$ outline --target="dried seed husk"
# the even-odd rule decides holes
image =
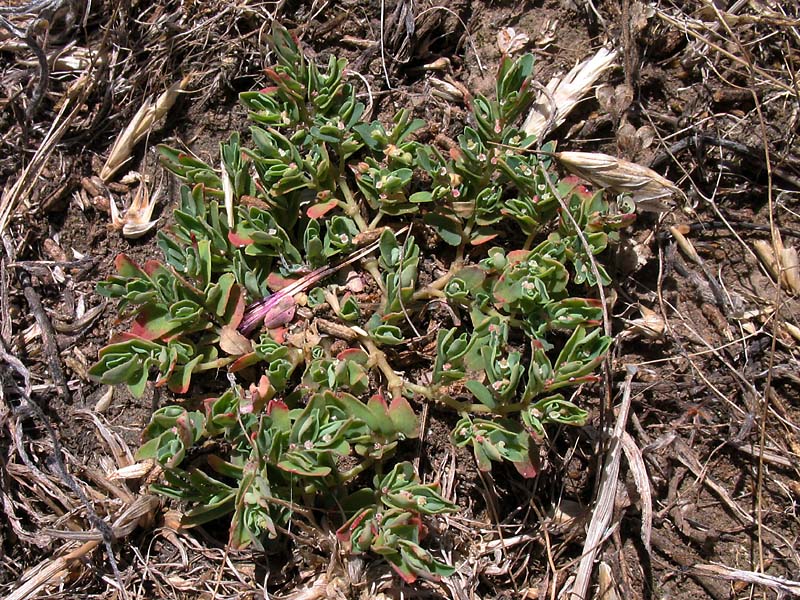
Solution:
[[[118,136],[100,173],[100,178],[105,182],[109,181],[118,170],[128,161],[135,146],[148,132],[154,123],[166,114],[174,104],[179,94],[185,90],[191,80],[192,75],[187,75],[183,79],[169,87],[165,92],[160,95],[154,104],[149,100],[145,101],[125,129]]]
[[[143,236],[157,224],[158,219],[150,220],[158,197],[158,193],[150,195],[148,188],[142,180],[134,196],[132,203],[122,216],[110,194],[111,228],[116,229],[121,229],[124,237],[132,240]]]
[[[611,66],[617,55],[617,51],[607,48],[601,48],[594,56],[580,63],[564,76],[554,78],[547,84],[546,89],[540,92],[533,104],[531,110],[522,127],[527,135],[532,135],[541,140],[551,131],[563,123],[567,115],[575,106],[590,90],[601,74]]]
[[[778,236],[775,241],[775,245],[767,240],[757,240],[753,242],[753,249],[774,279],[780,282],[784,289],[795,295],[800,295],[800,264],[797,251],[794,247],[785,247]]]
[[[629,192],[639,209],[659,212],[668,210],[674,206],[670,201],[673,195],[679,193],[679,189],[671,182],[651,169],[623,159],[600,153],[576,152],[560,152],[554,154],[559,163],[568,171],[600,187],[609,189],[620,194]]]
[[[656,340],[663,339],[666,328],[666,323],[660,314],[644,306],[639,306],[642,317],[627,322],[628,327],[620,334],[624,338],[628,338],[640,336],[644,338]]]

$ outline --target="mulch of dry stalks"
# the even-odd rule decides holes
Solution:
[[[800,594],[797,502],[800,498],[800,392],[797,246],[800,233],[800,155],[798,151],[800,16],[796,3],[765,0],[726,2],[544,2],[524,8],[505,2],[325,2],[79,2],[45,0],[0,6],[0,227],[3,244],[0,298],[0,590],[8,600],[37,597],[181,598],[268,597],[301,598],[400,597],[496,598],[779,597]],[[526,49],[538,53],[542,84],[607,43],[620,51],[616,63],[555,134],[561,150],[603,151],[654,168],[679,187],[674,211],[640,219],[617,257],[618,282],[608,293],[616,344],[606,367],[605,388],[592,393],[594,421],[578,433],[554,431],[551,448],[542,450],[542,478],[525,488],[486,479],[473,488],[497,508],[481,522],[454,517],[447,522],[458,572],[446,581],[402,588],[383,565],[339,555],[331,537],[270,556],[228,552],[222,531],[180,530],[173,506],[147,494],[147,477],[133,460],[139,431],[151,408],[89,382],[85,371],[115,325],[115,313],[91,291],[119,249],[140,256],[153,252],[152,236],[139,241],[122,238],[127,218],[148,203],[141,197],[125,217],[143,177],[155,188],[162,178],[151,147],[171,135],[209,155],[229,128],[240,126],[235,93],[258,85],[265,63],[263,36],[273,18],[283,19],[312,51],[343,53],[369,84],[372,102],[416,103],[433,91],[436,119],[458,118],[471,88],[485,91],[498,54],[496,34],[512,25]],[[453,466],[440,476],[450,494],[464,466]]]

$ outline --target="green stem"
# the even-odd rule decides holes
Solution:
[[[374,464],[374,458],[366,458],[364,461],[345,472],[339,474],[339,483],[342,484],[346,483],[352,480]]]
[[[442,290],[457,272],[462,268],[463,262],[463,258],[457,256],[449,271],[444,275],[439,278],[428,285],[422,288],[413,294],[412,300],[424,300],[432,298],[443,298],[445,295]]]
[[[440,386],[425,386],[405,381],[404,385],[406,390],[415,394],[418,394],[431,401],[443,404],[459,413],[482,414],[486,414],[491,412],[489,408],[481,404],[470,404],[465,402],[461,402],[440,391]]]
[[[370,229],[363,217],[361,213],[360,208],[354,197],[345,177],[339,177],[339,186],[343,193],[345,202],[344,210],[347,215],[353,219],[361,232],[367,231]]]
[[[528,235],[523,246],[523,250],[530,250],[538,232],[534,231]]]
[[[371,258],[363,262],[363,269],[368,272],[379,288],[384,298],[384,304],[386,300],[386,289],[382,278],[377,259]]]
[[[369,229],[371,230],[376,229],[382,219],[384,215],[385,214],[379,211],[375,217],[369,224]]]

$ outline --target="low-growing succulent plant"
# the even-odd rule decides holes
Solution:
[[[426,124],[402,109],[390,123],[367,122],[343,61],[332,58],[324,69],[306,60],[288,31],[276,24],[270,41],[277,64],[266,71],[271,86],[240,95],[253,123],[245,146],[236,132],[221,147],[221,170],[184,153],[161,147],[162,163],[184,182],[173,226],[157,235],[165,259],[138,265],[122,254],[117,260],[118,275],[98,284],[99,293],[117,299],[134,324],[102,350],[90,374],[105,384],[125,384],[140,397],[150,379],[178,394],[210,389],[197,381],[200,372],[216,378],[225,369],[240,379],[216,397],[163,407],[154,413],[138,457],[158,460],[165,472],[157,492],[189,503],[183,524],[197,525],[232,513],[230,544],[262,546],[299,519],[317,528],[323,515],[349,551],[383,556],[406,581],[451,573],[452,569],[422,547],[427,519],[456,510],[432,484],[421,484],[410,463],[393,459],[403,455],[402,442],[420,435],[413,402],[430,402],[453,414],[452,443],[472,448],[479,470],[506,460],[524,477],[536,476],[535,443],[542,440],[547,423],[583,424],[588,414],[556,391],[596,380],[595,371],[611,344],[601,330],[602,308],[597,300],[581,297],[611,278],[595,259],[634,217],[613,212],[601,193],[592,194],[575,179],[560,179],[550,165],[551,143],[537,151],[516,125],[532,100],[532,56],[501,59],[494,99],[476,95],[464,133],[448,144],[427,143]],[[419,351],[414,369],[398,369],[399,350],[414,340]],[[187,460],[200,445],[205,451]]]

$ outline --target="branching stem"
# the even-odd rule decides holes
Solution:
[[[373,367],[377,366],[386,379],[388,388],[390,392],[392,399],[401,397],[404,384],[403,380],[391,367],[384,352],[376,346],[374,342],[368,337],[361,336],[361,342],[366,348],[370,356],[369,367]]]
[[[353,219],[361,232],[367,231],[370,229],[363,217],[359,206],[354,197],[345,177],[343,176],[339,178],[339,186],[343,194],[345,202],[344,210],[347,215]]]

